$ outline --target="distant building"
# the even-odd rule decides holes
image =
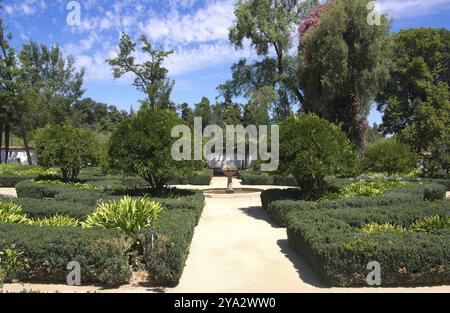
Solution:
[[[11,164],[22,164],[27,165],[28,163],[26,151],[24,148],[18,147],[11,147],[8,156],[8,163]],[[33,165],[37,164],[36,152],[34,150],[30,150],[30,152],[32,160]],[[1,151],[1,159],[4,164],[5,161],[5,156],[6,152],[4,148],[2,148]]]

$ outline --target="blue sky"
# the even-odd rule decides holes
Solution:
[[[174,50],[174,53],[165,64],[176,83],[172,98],[177,103],[187,102],[193,104],[198,103],[202,96],[209,97],[213,102],[217,95],[216,86],[230,78],[230,66],[242,57],[255,58],[256,54],[248,47],[238,52],[228,44],[228,29],[233,23],[234,0],[79,0],[81,11],[81,26],[68,26],[67,17],[70,12],[66,7],[70,1],[62,0],[3,0],[3,17],[14,37],[13,44],[18,49],[25,42],[32,38],[37,42],[49,45],[57,43],[61,45],[65,54],[74,56],[78,67],[86,67],[85,87],[86,91],[85,96],[128,110],[132,106],[137,107],[137,100],[143,98],[131,85],[131,80],[128,76],[120,80],[114,80],[105,60],[113,55],[122,32],[126,32],[135,38],[144,33],[160,48]],[[428,27],[444,27],[450,29],[450,0],[379,0],[380,8],[394,19],[393,32],[405,28]],[[374,109],[370,117],[371,123],[380,121],[380,115]]]

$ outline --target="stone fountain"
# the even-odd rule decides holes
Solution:
[[[225,166],[222,170],[223,174],[228,178],[226,194],[232,194],[234,193],[233,184],[233,176],[235,176],[236,175],[238,171],[237,167],[233,166]]]

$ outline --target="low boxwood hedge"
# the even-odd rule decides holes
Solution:
[[[238,175],[241,180],[243,185],[262,185],[285,186],[298,186],[298,184],[294,177],[290,176],[273,175],[263,174],[254,173],[249,171],[240,171]]]
[[[21,198],[16,198],[11,201],[22,206],[23,212],[28,216],[26,217],[34,219],[45,218],[49,218],[53,216],[58,215],[68,216],[76,219],[80,221],[84,221],[90,213],[92,213],[95,207],[96,206],[91,206],[81,203],[62,201],[57,201],[50,199],[43,199]]]
[[[19,183],[23,181],[29,180],[34,178],[34,176],[28,175],[12,175],[0,174],[0,188],[13,188]]]
[[[205,200],[203,193],[197,191],[171,189],[165,198],[153,198],[165,208],[155,228],[144,229],[145,238],[143,259],[148,269],[151,283],[160,286],[171,286],[177,284],[182,274],[194,231],[203,211]],[[133,190],[126,187],[111,189],[87,189],[65,184],[48,184],[25,181],[17,185],[18,199],[8,199],[21,205],[28,218],[45,218],[57,215],[66,215],[84,221],[100,202],[105,201],[117,200],[126,195],[137,198],[148,195],[149,189],[139,189]],[[28,238],[28,232],[32,232],[37,229],[36,236],[40,236],[40,232],[49,230],[49,235],[43,241],[51,250],[50,256],[47,260],[49,264],[42,267],[37,266],[42,260],[47,252],[40,244],[39,237],[35,238],[36,249],[42,249],[42,255],[35,253],[29,246],[20,245],[18,250],[24,252],[26,257],[31,257],[33,272],[24,273],[35,279],[46,279],[50,282],[58,282],[63,279],[64,267],[60,267],[66,259],[65,255],[73,255],[73,251],[65,248],[67,241],[66,234],[62,229],[56,230],[52,228],[28,228],[21,226],[17,228],[18,235],[8,235],[4,245],[12,244],[16,242],[21,244],[20,237]],[[107,271],[98,274],[100,278],[96,281],[94,277],[89,277],[97,275],[94,268],[89,272],[86,280],[111,285],[124,283],[125,274],[118,260],[108,260],[101,250],[92,257],[92,264],[95,257],[100,258],[99,269],[105,261],[112,264],[112,269],[117,268],[117,277]],[[79,247],[81,255],[75,260],[82,259],[85,264],[90,264],[91,260],[85,261],[84,253],[92,246],[86,243],[86,247],[80,246],[79,242],[75,240],[74,247]],[[57,235],[61,236],[62,248],[57,249],[52,242]],[[83,233],[88,230],[76,228],[77,230],[67,230],[67,236]],[[93,231],[94,235],[96,230],[89,230],[88,234],[81,238],[88,238]],[[4,227],[5,233],[13,228]],[[109,232],[100,232],[106,237]],[[48,270],[51,274],[47,276],[44,272]],[[127,251],[121,251],[123,257]]]
[[[42,227],[27,225],[5,224],[0,226],[0,250],[10,249],[13,245],[16,251],[23,254],[27,267],[13,277],[25,282],[35,282],[66,283],[67,276],[70,271],[66,269],[69,262],[76,261],[80,263],[82,284],[97,284],[114,286],[128,283],[131,276],[131,270],[128,253],[129,244],[122,233],[116,230],[108,230],[55,227]]]
[[[359,208],[371,206],[386,206],[404,203],[412,203],[420,201],[432,201],[445,199],[446,188],[439,184],[418,184],[410,186],[404,187],[391,190],[380,196],[371,197],[363,196],[347,199],[320,201],[286,200],[274,200],[284,196],[284,199],[301,199],[301,192],[293,190],[285,190],[282,192],[275,190],[264,191],[261,195],[263,206],[271,217],[279,226],[286,227],[286,217],[290,211],[304,211],[320,209],[355,208]]]
[[[382,287],[393,286],[441,285],[450,283],[450,229],[444,229],[429,233],[406,232],[401,234],[385,233],[365,234],[360,229],[367,224],[374,223],[382,224],[387,223],[408,227],[419,219],[437,214],[444,217],[450,216],[450,201],[444,201],[411,203],[385,207],[370,207],[351,210],[346,209],[303,211],[293,211],[288,214],[288,239],[290,244],[322,277],[331,286],[347,287],[354,286],[367,286],[366,279],[369,273],[367,266],[369,262],[377,261],[381,266]]]
[[[157,226],[155,228],[147,229],[145,233],[146,242],[144,246],[144,258],[152,284],[160,286],[174,286],[178,284],[184,269],[186,260],[189,253],[190,244],[193,238],[194,230],[198,219],[195,211],[183,209],[166,210],[161,216]]]
[[[170,181],[170,185],[205,185],[209,186],[210,185],[213,178],[213,170],[207,169],[203,170],[203,171],[182,177],[183,178],[174,179]]]

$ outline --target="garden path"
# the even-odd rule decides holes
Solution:
[[[245,198],[239,197],[228,199],[207,198],[205,209],[199,224],[195,232],[186,266],[180,283],[176,288],[158,289],[132,285],[123,286],[118,289],[103,289],[96,287],[73,287],[57,285],[10,284],[5,286],[4,291],[9,292],[35,291],[44,292],[80,293],[91,292],[118,292],[122,293],[159,292],[181,293],[212,292],[248,293],[253,292],[269,293],[290,292],[439,292],[450,293],[450,286],[410,288],[326,288],[321,282],[317,274],[289,247],[285,228],[277,228],[262,209],[259,195],[253,195]],[[203,189],[212,188],[224,188],[226,184],[226,177],[215,177],[209,187],[181,186],[178,187]],[[15,195],[14,189],[0,189],[0,194]],[[255,188],[266,189],[273,188],[273,186],[250,186]],[[241,182],[235,181],[235,186],[239,187]]]
[[[175,288],[166,290],[169,292],[216,292],[245,293],[254,292],[259,293],[304,292],[450,292],[450,286],[423,288],[354,288],[350,289],[336,288],[325,288],[317,274],[288,246],[286,229],[276,227],[270,220],[266,212],[262,210],[259,195],[254,195],[246,198],[241,197],[225,199],[207,198],[205,210],[195,232],[186,266],[180,284]],[[214,177],[211,187],[226,187],[226,177]],[[243,186],[264,189],[275,188],[272,186]],[[235,186],[240,186],[240,182],[235,182]]]

